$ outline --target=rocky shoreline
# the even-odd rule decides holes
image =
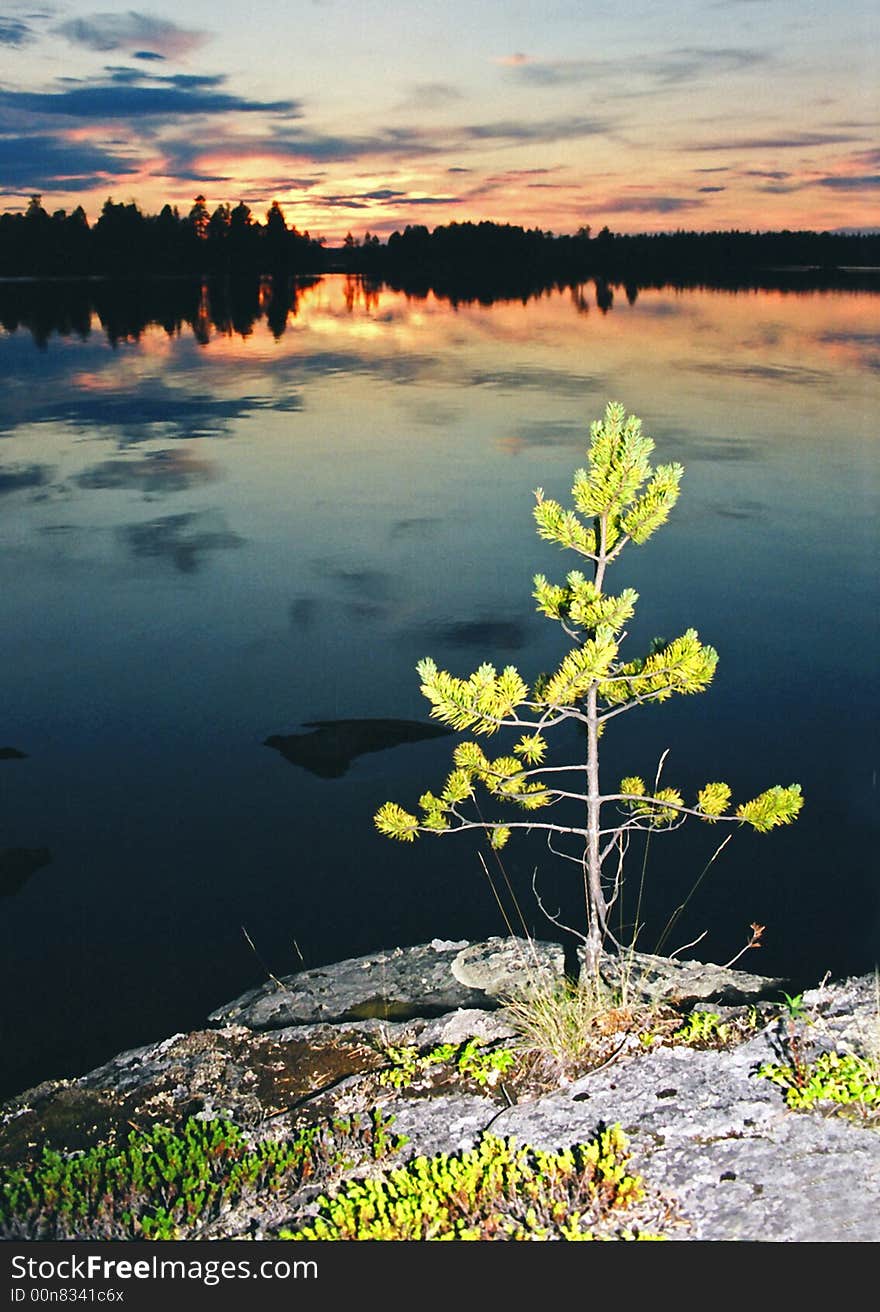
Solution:
[[[880,1129],[876,1118],[789,1109],[779,1087],[754,1075],[761,1064],[779,1059],[781,1040],[794,1035],[808,1051],[865,1051],[880,1040],[874,976],[823,985],[803,996],[799,1017],[779,1011],[780,981],[695,963],[640,956],[630,964],[628,987],[636,995],[683,1017],[697,1007],[737,1032],[737,1042],[681,1043],[632,1033],[615,1036],[606,1061],[567,1080],[476,1079],[453,1063],[390,1080],[386,1072],[401,1052],[421,1053],[478,1039],[489,1053],[513,1034],[500,1002],[524,974],[561,981],[564,963],[559,945],[495,939],[482,944],[435,942],[370,956],[272,981],[213,1012],[204,1028],[127,1052],[77,1079],[46,1082],[0,1105],[0,1167],[36,1161],[46,1144],[64,1152],[88,1150],[138,1128],[179,1123],[187,1117],[230,1120],[256,1142],[282,1139],[303,1125],[346,1117],[363,1124],[377,1109],[406,1140],[393,1165],[419,1154],[459,1153],[490,1133],[550,1151],[587,1141],[605,1126],[620,1124],[632,1154],[632,1167],[648,1185],[655,1223],[669,1239],[803,1242],[880,1240]],[[317,1189],[303,1188],[295,1196],[254,1194],[222,1209],[197,1231],[200,1238],[274,1239],[294,1214],[313,1208]]]

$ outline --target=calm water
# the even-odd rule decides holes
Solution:
[[[389,797],[410,807],[446,773],[451,739],[433,738],[381,750],[355,726],[328,730],[290,761],[264,743],[272,735],[302,735],[311,721],[427,718],[413,666],[426,653],[461,674],[485,660],[517,664],[529,679],[560,655],[555,627],[534,613],[530,580],[537,569],[559,577],[577,562],[536,539],[530,515],[534,487],[563,498],[584,455],[587,426],[615,398],[643,417],[662,458],[686,465],[682,497],[670,523],[642,550],[630,548],[608,585],[641,591],[631,647],[694,625],[720,652],[719,674],[709,693],[622,717],[606,734],[605,783],[631,772],[649,775],[668,746],[665,781],[687,789],[723,777],[741,800],[776,782],[801,781],[807,805],[796,827],[762,837],[738,832],[676,926],[674,947],[709,929],[698,953],[725,962],[746,942],[750,921],[766,925],[766,947],[742,964],[804,980],[873,967],[880,933],[876,876],[877,534],[878,297],[865,293],[802,294],[647,291],[602,313],[591,286],[521,304],[459,305],[380,292],[331,276],[301,290],[293,313],[259,303],[218,330],[205,300],[195,328],[114,326],[114,346],[97,315],[60,334],[45,326],[43,349],[13,320],[0,338],[0,742],[27,755],[0,763],[0,849],[45,849],[52,859],[25,878],[7,868],[0,907],[3,1088],[85,1069],[118,1050],[199,1024],[211,1008],[279,972],[373,950],[381,946],[506,932],[496,903],[468,837],[394,845],[374,833],[371,815]],[[643,947],[648,948],[693,884],[720,835],[700,827],[652,841]],[[548,937],[528,889],[534,869],[547,903],[577,919],[573,879],[540,844],[510,844],[503,857],[530,928]]]

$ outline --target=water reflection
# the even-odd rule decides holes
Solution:
[[[345,775],[356,758],[366,754],[381,752],[403,745],[448,736],[452,731],[434,724],[391,719],[308,721],[303,726],[312,732],[292,735],[270,735],[264,745],[275,749],[288,761],[323,779],[336,779]]]
[[[875,741],[867,709],[877,704],[876,415],[880,409],[875,295],[619,290],[606,314],[598,313],[594,283],[485,305],[328,276],[310,284],[202,286],[2,288],[0,438],[3,742],[27,745],[27,766],[3,765],[0,852],[51,850],[52,861],[5,899],[0,931],[6,1087],[96,1063],[117,1050],[200,1022],[217,1003],[260,981],[239,942],[242,921],[283,974],[294,935],[313,964],[398,943],[505,932],[468,840],[393,846],[374,832],[372,813],[389,797],[415,808],[423,790],[443,788],[452,742],[428,723],[414,664],[430,654],[464,677],[481,662],[514,659],[527,680],[557,665],[560,639],[530,597],[534,572],[557,580],[573,563],[533,534],[533,488],[565,499],[594,419],[614,397],[642,416],[662,458],[686,465],[682,499],[667,529],[622,560],[620,582],[642,594],[630,634],[634,650],[693,625],[722,655],[712,691],[608,728],[606,778],[650,772],[667,746],[676,787],[727,778],[738,797],[797,778],[808,800],[796,827],[757,841],[739,834],[682,919],[682,942],[709,928],[706,956],[729,960],[751,920],[769,926],[758,970],[793,976],[868,969],[877,950],[877,888],[864,853],[876,849]],[[651,848],[643,946],[649,949],[711,854],[682,833]],[[535,933],[546,934],[530,894],[532,873],[565,919],[578,917],[577,887],[540,842],[507,846],[504,865]],[[847,894],[828,907],[828,871],[847,871]],[[282,769],[266,741],[300,768]]]
[[[33,849],[15,848],[0,851],[0,897],[9,897],[19,892],[34,873],[51,862],[51,854],[47,848]]]
[[[148,453],[140,459],[103,461],[84,470],[75,480],[79,487],[95,489],[136,489],[148,496],[160,496],[209,482],[218,476],[216,465],[208,461],[200,460],[187,450],[162,449]],[[0,490],[2,490],[2,476],[0,476]]]
[[[155,558],[170,562],[175,569],[183,573],[193,573],[202,566],[207,555],[217,551],[240,547],[243,543],[242,537],[225,527],[223,515],[217,512],[186,512],[179,514],[166,516],[147,522],[123,526],[120,531],[132,554],[137,557]]]

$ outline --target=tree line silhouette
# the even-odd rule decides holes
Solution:
[[[871,281],[870,268],[880,265],[880,233],[685,231],[630,235],[613,233],[605,226],[594,236],[589,224],[568,235],[496,222],[453,222],[433,229],[413,224],[391,234],[385,242],[367,232],[362,242],[349,233],[340,248],[328,248],[324,240],[288,226],[281,205],[273,201],[262,223],[245,203],[219,205],[211,212],[200,194],[186,214],[166,204],[157,215],[144,214],[136,204],[107,201],[93,226],[81,206],[49,213],[35,194],[23,214],[0,214],[0,277],[21,277],[264,274],[340,271],[377,276],[399,287],[428,290],[457,299],[528,295],[541,285],[599,276],[608,281],[641,286],[673,281],[683,286],[705,284],[737,287],[797,284],[798,277],[833,284]]]

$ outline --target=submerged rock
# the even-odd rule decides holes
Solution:
[[[0,760],[26,759],[27,754],[14,747],[8,746],[0,747]]]
[[[345,776],[354,759],[361,755],[387,750],[400,745],[448,735],[452,730],[432,723],[392,719],[342,719],[326,721],[306,722],[303,727],[313,732],[288,735],[271,735],[263,744],[278,750],[284,759],[322,778],[332,779]]]
[[[33,873],[51,862],[51,852],[45,848],[34,849],[12,848],[0,851],[0,896],[11,896],[19,891]]]

